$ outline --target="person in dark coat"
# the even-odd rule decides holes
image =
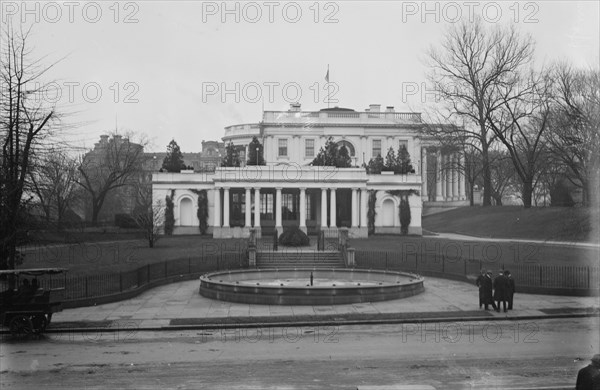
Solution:
[[[508,310],[512,310],[513,308],[513,300],[516,289],[515,282],[511,275],[510,271],[506,270],[505,269],[504,274],[507,279],[507,294]]]
[[[579,370],[576,383],[576,390],[600,390],[600,354],[595,354],[591,360],[591,364]]]
[[[504,312],[507,312],[507,306],[508,284],[508,279],[504,275],[503,271],[500,271],[499,275],[495,278],[493,282],[494,294],[494,299],[497,305],[496,311],[499,312],[500,310],[500,304],[502,301]]]
[[[492,275],[491,271],[488,271],[485,276],[482,280],[483,291],[482,302],[485,308],[485,310],[489,310],[490,303],[494,309],[496,311],[496,306],[493,299],[492,285],[493,287],[491,276]]]
[[[483,283],[484,285],[485,272],[481,269],[480,273],[475,282],[479,289],[479,308],[481,309],[483,305],[484,288]]]

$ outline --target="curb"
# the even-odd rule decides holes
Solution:
[[[556,314],[550,315],[530,315],[514,317],[450,317],[383,319],[376,319],[368,320],[364,319],[350,320],[279,321],[275,322],[244,322],[212,323],[188,325],[176,325],[137,327],[129,326],[125,328],[121,327],[60,327],[59,322],[57,328],[48,329],[43,333],[60,333],[79,332],[84,333],[121,332],[125,329],[132,331],[141,332],[200,330],[206,330],[246,328],[273,328],[295,326],[333,326],[372,325],[387,325],[411,323],[437,323],[460,322],[488,322],[511,321],[538,320],[595,317],[600,317],[600,312],[590,313]],[[145,320],[128,319],[123,321],[131,325]],[[0,334],[10,334],[10,330],[0,330]]]

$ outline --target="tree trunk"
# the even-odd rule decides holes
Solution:
[[[531,180],[527,180],[523,182],[522,189],[522,198],[524,206],[524,208],[531,208],[532,204],[533,186],[533,184]]]
[[[471,183],[469,183],[469,196],[470,206],[474,206],[474,185]]]
[[[496,206],[502,206],[502,196],[497,193],[493,193],[492,196],[492,197],[494,200]]]
[[[491,173],[489,161],[488,150],[488,146],[484,138],[482,141],[482,163],[483,189],[483,206],[491,206],[492,190],[492,186]]]

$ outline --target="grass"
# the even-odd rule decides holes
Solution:
[[[28,248],[25,252],[25,261],[19,268],[62,267],[70,270],[69,274],[85,275],[103,272],[135,269],[143,265],[184,258],[197,258],[203,255],[218,255],[222,253],[233,253],[242,254],[246,248],[246,239],[215,239],[205,236],[173,236],[160,238],[155,248],[148,248],[146,241],[141,239],[124,241],[78,243],[62,245],[44,245]],[[596,248],[519,243],[492,243],[461,241],[455,241],[425,236],[382,236],[378,235],[365,239],[350,239],[350,245],[358,250],[386,251],[403,253],[416,250],[454,258],[458,257],[471,259],[492,258],[499,264],[503,263],[508,266],[512,263],[559,265],[597,265],[600,251]]]
[[[450,259],[479,259],[508,267],[512,264],[534,264],[584,266],[598,266],[598,259],[600,255],[600,249],[596,248],[530,243],[504,242],[459,241],[426,236],[405,236],[377,235],[364,239],[350,239],[350,246],[358,250],[375,251],[386,251],[406,254],[411,257],[416,252],[423,254],[433,255],[439,258],[443,256]]]
[[[24,251],[25,257],[23,264],[19,268],[60,267],[69,269],[69,274],[83,275],[109,271],[129,270],[137,268],[143,265],[188,257],[197,258],[203,255],[218,255],[222,253],[242,253],[246,248],[246,240],[238,239],[217,240],[207,236],[172,236],[160,238],[153,248],[149,248],[146,240],[142,239],[128,240],[121,240],[106,242],[83,242],[60,245],[40,245],[27,247]]]
[[[463,207],[444,212],[423,217],[422,223],[424,229],[433,232],[456,233],[481,237],[504,238],[511,238],[599,243],[600,239],[598,228],[599,218],[598,210],[587,208],[573,208],[551,207],[525,209],[519,206],[477,207]]]

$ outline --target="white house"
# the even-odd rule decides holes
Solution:
[[[209,231],[215,238],[248,237],[251,227],[259,234],[271,234],[274,228],[281,232],[284,226],[297,226],[310,234],[318,231],[335,232],[340,227],[347,227],[351,237],[366,237],[368,233],[369,195],[374,194],[374,221],[375,233],[400,233],[399,198],[389,191],[413,190],[408,199],[411,211],[411,220],[408,230],[409,234],[422,234],[421,219],[423,207],[438,208],[466,204],[465,183],[458,154],[442,152],[425,133],[420,113],[399,113],[389,106],[382,112],[379,105],[372,105],[362,113],[348,109],[334,108],[317,111],[301,111],[299,104],[292,104],[288,111],[265,111],[261,122],[228,126],[222,141],[244,148],[247,156],[247,149],[253,137],[257,137],[264,147],[265,166],[246,166],[238,168],[216,168],[215,173],[154,173],[153,178],[153,197],[156,204],[172,194],[175,220],[174,234],[198,234],[198,190],[206,190],[208,197]],[[407,146],[415,172],[406,175],[381,174],[368,174],[361,166],[379,154],[385,157],[390,146],[397,151],[400,145]],[[315,167],[309,165],[330,136],[338,144],[347,146],[355,168]]]

